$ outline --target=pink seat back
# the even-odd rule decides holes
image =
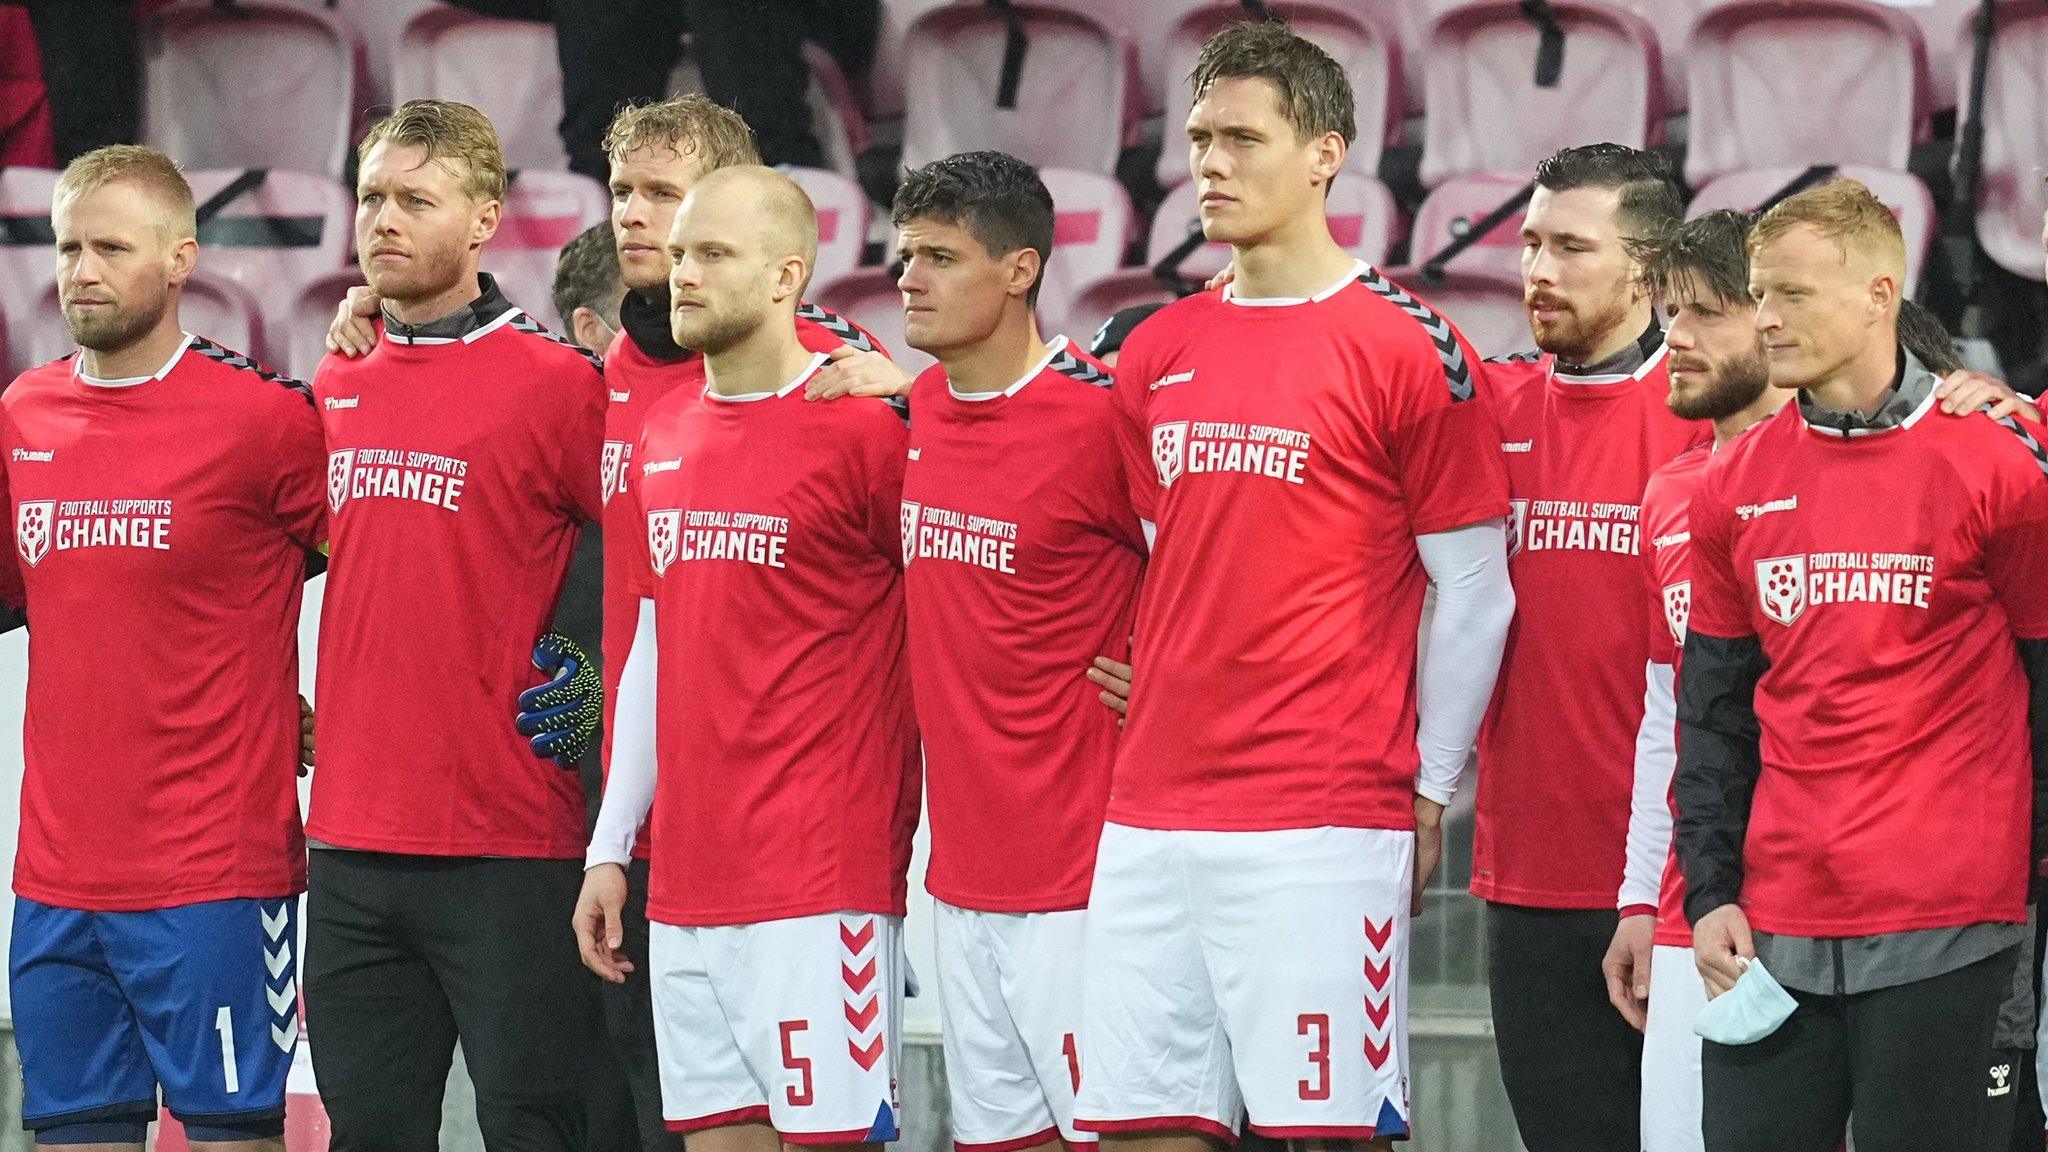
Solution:
[[[916,374],[934,362],[933,358],[908,346],[904,339],[904,320],[901,294],[887,269],[868,269],[842,278],[834,283],[815,288],[811,297],[815,302],[865,328],[906,371]]]
[[[1501,356],[1528,350],[1533,344],[1519,286],[1508,286],[1486,277],[1473,277],[1451,271],[1443,283],[1427,283],[1415,267],[1385,270],[1387,276],[1444,315],[1461,331],[1481,357]]]
[[[1975,225],[1978,240],[1996,263],[2014,274],[2037,280],[2044,278],[2042,243],[2044,210],[2048,210],[2042,175],[2048,163],[2048,19],[2048,4],[2038,0],[2022,0],[1999,5],[1997,37],[1987,78],[1984,112],[1985,142]]]
[[[1528,182],[1522,177],[1496,173],[1479,173],[1453,178],[1436,187],[1421,205],[1411,232],[1411,263],[1419,267],[1468,232],[1470,228],[1519,191]],[[1492,279],[1504,285],[1520,286],[1522,245],[1520,234],[1524,213],[1516,212],[1450,261],[1447,267],[1471,277]]]
[[[808,194],[817,211],[819,236],[818,254],[812,280],[818,283],[829,282],[855,270],[860,263],[869,225],[870,207],[865,194],[858,185],[839,173],[825,170],[793,167],[787,172]]]
[[[559,334],[567,331],[552,305],[552,282],[560,249],[584,229],[609,218],[609,195],[603,187],[583,176],[563,171],[522,171],[515,173],[496,235],[482,250],[481,269],[496,276],[507,298]]]
[[[1913,293],[1938,226],[1932,194],[1918,178],[1906,172],[1851,166],[1842,168],[1835,176],[1862,181],[1898,218],[1905,241],[1907,260],[1906,292]],[[1688,209],[1688,216],[1697,216],[1713,210],[1728,209],[1749,212],[1802,176],[1803,168],[1777,168],[1744,171],[1720,177],[1698,191]]]
[[[1040,172],[1055,203],[1054,251],[1046,267],[1039,297],[1039,309],[1048,317],[1063,318],[1081,286],[1112,274],[1120,267],[1134,227],[1134,215],[1122,186],[1107,176],[1069,170],[1049,169]]]
[[[360,49],[351,28],[319,8],[269,0],[249,0],[230,11],[189,0],[155,13],[144,35],[144,141],[192,169],[267,166],[340,175],[353,142]]]
[[[439,4],[413,17],[400,36],[392,69],[393,101],[433,97],[464,102],[481,109],[497,128],[508,165],[515,169],[565,169],[568,160],[557,130],[563,113],[562,85],[553,26],[543,23],[490,17]]]

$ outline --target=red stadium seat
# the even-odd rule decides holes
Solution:
[[[1495,173],[1482,173],[1452,178],[1434,189],[1419,208],[1411,234],[1411,264],[1420,267],[1519,191],[1528,181],[1524,177]],[[1471,277],[1490,278],[1504,285],[1520,286],[1521,234],[1522,213],[1518,212],[1504,220],[1483,238],[1454,257],[1447,267]]]
[[[219,207],[218,213],[200,225],[201,267],[242,284],[259,302],[266,332],[282,335],[290,321],[290,308],[304,285],[321,276],[348,266],[352,258],[353,198],[335,179],[315,174],[271,170],[263,173],[261,182]],[[244,175],[242,170],[213,170],[187,173],[197,201],[204,205]]]
[[[1471,172],[1533,170],[1540,160],[1562,147],[1606,140],[1638,148],[1659,142],[1664,100],[1657,35],[1648,23],[1633,13],[1579,0],[1557,0],[1550,6],[1565,36],[1558,82],[1546,87],[1537,84],[1542,33],[1513,0],[1480,0],[1445,11],[1433,24],[1428,46],[1428,115],[1420,175],[1425,187]]]
[[[910,168],[963,150],[992,149],[1008,152],[1041,167],[1069,168],[1111,174],[1131,126],[1125,47],[1117,35],[1091,17],[1071,10],[1031,4],[1013,7],[1029,40],[1009,107],[1000,107],[1007,28],[1004,15],[978,3],[937,8],[918,19],[909,31],[904,58],[908,107],[905,115],[903,165]]]
[[[793,166],[786,172],[806,191],[818,213],[819,244],[813,282],[826,283],[854,272],[860,265],[869,225],[870,205],[864,192],[851,180],[837,172]]]
[[[326,353],[325,337],[339,304],[350,288],[365,283],[360,269],[350,268],[326,274],[303,286],[291,302],[286,337],[276,341],[276,353],[282,362],[272,366],[296,378],[310,382],[320,361]]]
[[[1388,277],[1426,302],[1454,323],[1483,358],[1530,350],[1533,344],[1519,283],[1509,285],[1489,276],[1449,271],[1441,284],[1426,281],[1415,266],[1384,270]]]
[[[935,362],[933,358],[905,344],[902,296],[888,269],[863,269],[830,284],[815,286],[809,296],[812,301],[858,324],[872,335],[901,366],[914,374]]]
[[[1690,44],[1690,119],[1685,178],[1696,188],[1725,173],[1752,168],[1838,163],[1904,170],[1912,144],[1927,134],[1929,106],[1926,56],[1918,26],[1902,12],[1865,0],[1719,0],[1697,21]]]
[[[1931,193],[1918,178],[1906,172],[1850,166],[1842,168],[1837,175],[1862,181],[1899,219],[1907,250],[1906,293],[1913,293],[1937,229],[1936,209]],[[1720,177],[1698,191],[1688,209],[1689,217],[1717,209],[1751,211],[1802,175],[1804,168],[1782,168],[1744,171]],[[2034,266],[2039,271],[2038,254]]]
[[[1038,303],[1043,323],[1061,331],[1071,305],[1082,286],[1117,272],[1134,228],[1134,215],[1123,187],[1111,178],[1092,173],[1047,169],[1040,173],[1056,204],[1054,250],[1045,271]]]
[[[0,314],[6,315],[11,332],[7,363],[16,373],[42,361],[34,357],[44,344],[35,338],[36,331],[54,324],[63,331],[54,303],[56,259],[50,220],[53,191],[58,172],[50,169],[0,168]]]
[[[544,23],[488,17],[445,5],[435,5],[409,20],[397,44],[392,74],[393,102],[419,98],[440,98],[465,102],[482,110],[499,129],[508,166],[517,169],[565,169],[568,160],[557,129],[563,113],[562,84],[552,25]]]
[[[1383,145],[1399,141],[1403,108],[1399,62],[1401,52],[1396,28],[1378,23],[1367,6],[1345,6],[1324,1],[1272,3],[1271,11],[1285,18],[1294,31],[1321,46],[1343,68],[1353,87],[1357,136],[1347,156],[1346,169],[1376,179]],[[1168,188],[1190,176],[1189,155],[1183,128],[1193,102],[1186,80],[1204,43],[1217,29],[1252,18],[1237,0],[1214,0],[1186,12],[1171,30],[1164,50],[1166,73],[1174,82],[1166,89],[1164,144],[1155,174],[1161,185]]]
[[[340,175],[353,142],[359,65],[365,56],[350,27],[323,11],[276,0],[249,0],[230,11],[199,0],[182,0],[151,17],[144,38],[144,141],[190,168],[270,166]]]
[[[1391,192],[1378,181],[1346,173],[1333,183],[1325,206],[1332,237],[1338,244],[1360,259],[1376,264],[1382,261],[1394,242],[1401,220]],[[1190,181],[1174,189],[1155,213],[1148,240],[1147,263],[1155,265],[1199,227],[1197,186]],[[1180,276],[1198,283],[1221,271],[1230,259],[1229,246],[1219,243],[1204,243],[1179,264]]]
[[[1985,142],[1975,224],[1978,239],[1995,263],[2014,274],[2037,280],[2043,279],[2042,230],[2048,195],[2044,195],[2042,172],[2048,165],[2048,121],[2042,113],[2048,108],[2048,4],[2038,0],[1999,4],[1997,36],[1987,79],[1984,110]]]
[[[559,171],[515,171],[496,236],[483,248],[481,268],[495,276],[507,298],[559,334],[567,331],[552,304],[552,283],[560,248],[585,229],[609,218],[609,194],[601,185],[580,175]]]

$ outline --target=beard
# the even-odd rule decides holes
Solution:
[[[1590,362],[1595,352],[1627,318],[1629,306],[1625,298],[1617,293],[1592,314],[1583,314],[1575,308],[1565,312],[1561,319],[1546,323],[1538,320],[1532,307],[1528,317],[1532,336],[1539,350],[1553,355],[1563,364],[1584,365]],[[1545,303],[1558,303],[1547,298]]]
[[[437,250],[416,246],[411,253],[411,259],[398,268],[381,267],[373,262],[365,262],[364,273],[369,286],[379,297],[399,303],[430,300],[456,287],[463,277],[463,255],[467,248],[459,244]]]
[[[761,326],[767,311],[765,307],[734,306],[726,309],[699,308],[692,312],[671,312],[671,335],[678,345],[696,350],[707,355],[718,355],[737,345]]]
[[[1709,381],[1706,386],[1682,395],[1674,390],[1669,397],[1669,409],[1682,419],[1718,421],[1750,407],[1770,386],[1770,368],[1767,356],[1760,347],[1729,358],[1711,368]]]
[[[111,352],[129,347],[158,324],[168,307],[168,292],[161,292],[152,299],[130,303],[114,302],[88,312],[76,310],[70,303],[62,307],[64,319],[74,341],[82,348],[97,352]]]

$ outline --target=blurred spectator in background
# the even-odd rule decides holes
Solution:
[[[25,5],[0,3],[0,166],[55,166],[49,107],[36,42]]]
[[[552,289],[554,307],[569,335],[577,344],[602,356],[609,347],[619,327],[619,308],[625,291],[610,223],[606,220],[585,230],[563,247],[558,258]]]
[[[40,58],[42,84],[46,85],[56,164],[61,165],[100,146],[140,141],[142,69],[137,29],[140,20],[166,0],[25,0]],[[17,38],[8,34],[0,41],[13,46]]]

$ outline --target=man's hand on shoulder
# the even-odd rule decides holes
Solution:
[[[1935,393],[1942,411],[1949,415],[1969,415],[1987,407],[1985,414],[1995,419],[2017,414],[2037,423],[2042,417],[2040,409],[2033,401],[2014,390],[2002,380],[1984,373],[1962,370],[1944,377]]]
[[[812,375],[805,388],[805,400],[829,400],[844,396],[893,397],[908,396],[914,378],[894,361],[879,351],[864,351],[842,344],[828,353],[828,362]]]
[[[337,308],[336,317],[328,331],[325,343],[328,350],[349,358],[355,358],[366,354],[374,348],[378,336],[373,322],[381,308],[381,298],[367,286],[361,285],[350,288],[345,299]]]

